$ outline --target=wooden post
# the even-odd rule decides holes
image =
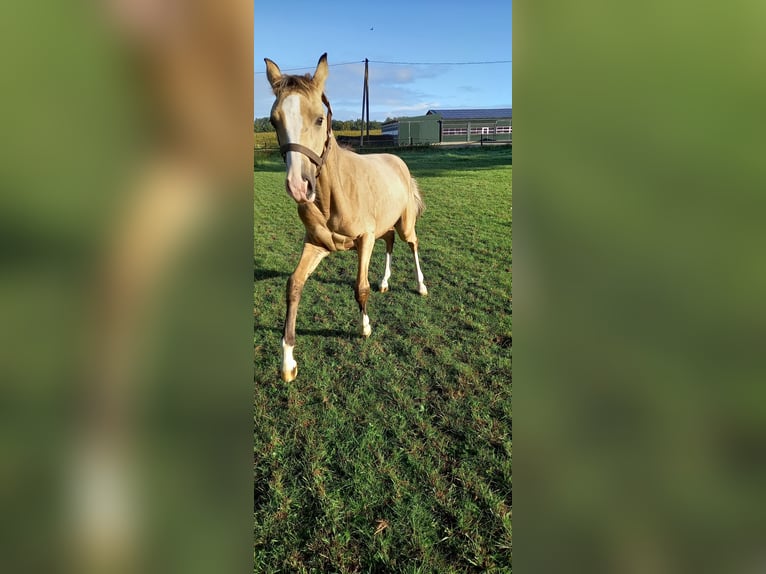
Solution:
[[[364,114],[365,104],[367,101],[367,57],[364,60],[364,82],[362,85],[362,122],[359,126],[359,147],[364,147]]]
[[[368,60],[369,59],[365,58],[365,76],[364,80],[365,84],[365,92],[366,110],[367,117],[366,119],[367,123],[366,130],[368,144],[370,140],[370,133],[369,102],[369,93],[368,70]]]
[[[369,143],[369,103],[368,80],[368,66],[369,60],[365,57],[365,66],[363,92],[362,111],[360,130],[360,147],[364,146],[364,132],[365,110],[367,114],[367,137]]]

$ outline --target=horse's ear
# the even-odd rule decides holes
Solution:
[[[328,75],[327,53],[324,53],[320,58],[318,62],[316,70],[313,77],[313,81],[316,86],[323,92],[326,79]]]
[[[263,58],[266,64],[266,71],[268,80],[273,89],[281,78],[282,74],[279,68],[276,63],[267,58]]]

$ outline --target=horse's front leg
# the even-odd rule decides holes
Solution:
[[[324,257],[328,255],[330,251],[305,242],[299,263],[287,282],[286,295],[286,315],[282,343],[282,355],[281,376],[286,383],[295,379],[297,375],[297,363],[294,358],[293,354],[295,343],[295,332],[297,312],[299,303],[303,288],[308,277],[313,272]]]
[[[369,318],[367,314],[366,307],[370,289],[368,278],[368,269],[374,245],[375,239],[374,234],[370,233],[360,236],[355,242],[358,255],[358,270],[357,279],[355,287],[355,295],[360,311],[360,327],[361,333],[364,337],[368,337],[371,333],[371,328]]]

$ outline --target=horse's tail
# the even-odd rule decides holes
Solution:
[[[410,189],[412,194],[412,198],[415,203],[416,209],[416,218],[419,218],[425,210],[426,206],[420,193],[419,187],[416,180],[414,178],[410,178]]]

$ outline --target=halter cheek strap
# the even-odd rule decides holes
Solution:
[[[280,146],[280,152],[284,162],[286,159],[286,153],[289,151],[295,151],[303,154],[313,163],[317,166],[317,171],[316,176],[317,178],[326,160],[327,153],[330,147],[332,132],[332,111],[329,101],[324,93],[322,93],[322,102],[327,106],[327,135],[321,156],[317,154],[307,147],[300,144],[294,143],[284,144]]]

